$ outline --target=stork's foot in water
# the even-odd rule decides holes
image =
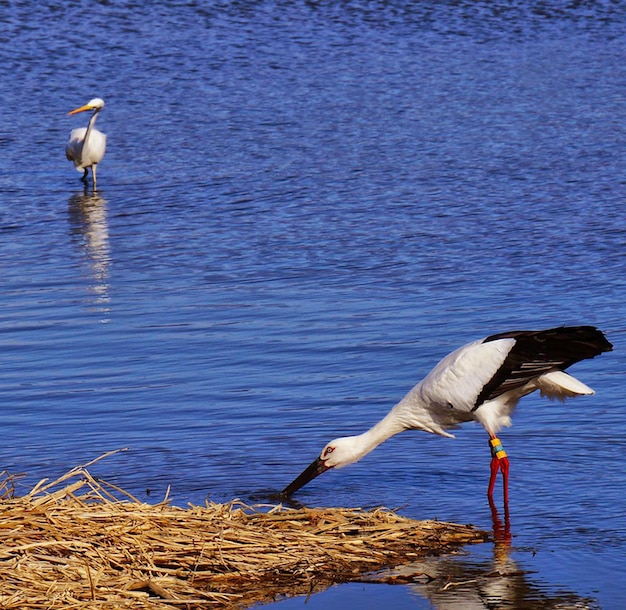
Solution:
[[[509,463],[508,458],[499,439],[492,435],[489,442],[492,456],[491,465],[491,473],[488,490],[488,497],[492,499],[497,474],[499,470],[502,472],[503,482],[503,490],[505,509],[508,510],[508,485]]]

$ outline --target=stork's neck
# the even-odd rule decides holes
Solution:
[[[355,441],[359,448],[359,459],[374,449],[383,442],[392,436],[401,432],[408,428],[401,422],[395,409],[392,409],[384,418],[371,428],[364,433],[355,437]]]

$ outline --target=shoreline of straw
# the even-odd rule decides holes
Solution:
[[[13,497],[10,477],[0,483],[0,609],[112,608],[241,608],[289,596],[310,594],[337,583],[361,580],[364,574],[406,563],[422,557],[452,552],[467,544],[487,541],[489,535],[470,526],[409,519],[384,508],[369,510],[337,508],[287,508],[281,505],[249,506],[237,500],[182,508],[172,506],[167,499],[155,504],[145,504],[120,488],[93,477],[87,468],[113,451],[70,471],[52,483],[44,479],[23,497]]]

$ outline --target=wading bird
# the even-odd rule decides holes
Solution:
[[[536,390],[549,398],[562,400],[577,395],[594,394],[593,389],[563,371],[575,363],[612,350],[612,346],[601,331],[591,326],[575,326],[536,331],[514,331],[497,334],[470,343],[449,354],[378,423],[361,435],[337,438],[326,445],[318,458],[280,493],[287,498],[322,472],[355,463],[388,438],[405,430],[415,429],[453,438],[446,430],[468,421],[478,421],[489,434],[492,459],[488,495],[491,501],[498,470],[503,474],[504,503],[508,506],[508,483],[509,461],[496,434],[502,427],[511,425],[510,416],[520,398]]]
[[[104,101],[99,98],[94,98],[86,104],[67,113],[71,115],[86,111],[93,111],[87,127],[73,129],[66,145],[66,158],[73,162],[77,170],[84,172],[81,180],[86,183],[88,178],[88,167],[92,168],[93,186],[94,192],[97,188],[96,179],[96,166],[102,159],[105,153],[106,145],[106,135],[94,128],[98,113],[104,108]]]

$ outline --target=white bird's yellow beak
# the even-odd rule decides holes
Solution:
[[[69,112],[68,111],[68,115],[71,115],[85,111],[91,110],[94,108],[88,104],[87,104],[80,107]]]

